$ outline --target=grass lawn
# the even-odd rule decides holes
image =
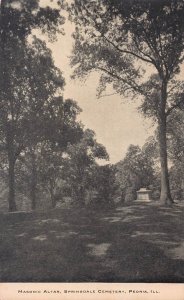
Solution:
[[[0,250],[0,282],[7,282],[184,282],[184,206],[176,204],[173,208],[165,207],[159,207],[151,203],[146,204],[136,203],[120,207],[110,211],[94,211],[74,209],[59,209],[44,213],[14,213],[0,214],[0,231],[1,235]]]

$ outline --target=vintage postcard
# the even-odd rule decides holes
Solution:
[[[0,300],[21,299],[42,300],[99,299],[184,300],[184,104],[184,0],[4,0],[0,0],[0,220]]]

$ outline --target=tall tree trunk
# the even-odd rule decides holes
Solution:
[[[17,210],[15,199],[15,162],[13,158],[11,157],[9,157],[9,168],[8,173],[9,189],[8,201],[9,205],[9,211],[12,212]]]
[[[31,208],[32,210],[36,210],[36,203],[37,205],[36,196],[37,179],[37,174],[36,167],[35,156],[34,151],[35,150],[31,151],[31,177],[30,192],[31,204]]]
[[[52,182],[50,182],[50,188],[49,189],[51,201],[51,207],[54,208],[56,207],[56,199],[54,194],[54,190]]]
[[[6,51],[7,41],[7,33],[5,29],[6,24],[5,19],[6,18],[5,11],[5,0],[1,0],[0,3],[0,25],[1,31],[0,36],[1,58],[1,73],[2,71],[1,91],[2,99],[7,103],[11,99],[10,88],[9,72],[7,69],[7,63],[8,59]],[[5,118],[3,121],[6,128],[6,137],[8,160],[8,188],[9,186],[8,201],[9,211],[12,212],[17,210],[15,198],[15,164],[16,160],[14,154],[14,137],[13,128],[12,124]]]
[[[166,92],[167,86],[163,82],[161,95],[162,97],[162,101],[160,106],[158,126],[159,136],[159,149],[160,155],[161,175],[161,186],[160,203],[165,205],[169,203],[169,205],[173,203],[173,200],[171,196],[169,180],[168,164],[167,151],[167,127],[166,116],[165,107],[166,109],[167,91]]]
[[[6,125],[6,143],[8,154],[8,178],[9,190],[8,201],[9,207],[9,211],[16,211],[15,192],[15,161],[16,163],[14,144],[14,130],[13,126],[12,121],[8,121]]]
[[[79,186],[78,193],[78,200],[81,206],[85,206],[85,190],[83,186]]]
[[[52,193],[51,196],[51,206],[52,208],[56,208],[56,199],[54,195]]]

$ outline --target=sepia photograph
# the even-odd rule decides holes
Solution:
[[[0,192],[0,300],[8,300],[1,291],[8,283],[21,299],[29,299],[31,293],[41,300],[59,293],[54,299],[69,299],[71,293],[86,299],[94,293],[94,299],[124,299],[128,295],[142,298],[147,294],[148,299],[155,299],[159,291],[157,284],[165,284],[168,288],[175,284],[180,290],[180,296],[173,296],[174,287],[167,299],[184,300],[184,96],[184,0],[0,0]],[[58,283],[67,284],[85,284],[78,287],[68,286],[59,290]],[[22,287],[15,288],[16,283],[22,283]],[[100,288],[100,283],[105,284],[105,289]],[[134,289],[126,284],[136,284]],[[142,284],[149,284],[143,289]],[[35,284],[42,283],[44,287]]]

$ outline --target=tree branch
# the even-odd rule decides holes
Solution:
[[[139,55],[131,51],[127,50],[124,49],[124,50],[120,48],[111,41],[104,35],[101,35],[101,37],[102,37],[109,43],[118,51],[122,53],[130,54],[131,55],[145,62],[153,64],[153,61],[149,59],[142,57]]]
[[[168,117],[174,109],[179,107],[180,104],[184,103],[184,96],[181,100],[180,98],[180,101],[179,101],[167,110],[166,115],[166,117]]]
[[[120,93],[114,92],[116,93],[107,94],[99,96],[98,99],[106,97],[108,97],[119,94]]]
[[[145,92],[141,89],[141,87],[136,84],[134,85],[130,83],[131,82],[114,73],[110,71],[105,69],[106,68],[96,66],[95,68],[99,70],[104,72],[110,76],[115,78],[123,82],[129,86],[136,92],[144,96],[145,96]]]
[[[147,63],[151,63],[152,64],[156,67],[156,63],[151,57],[144,54],[146,56],[150,58],[148,59],[143,57],[131,51],[119,48],[118,46],[113,43],[115,42],[113,42],[107,38],[107,36],[100,31],[99,26],[96,22],[96,21],[93,17],[91,13],[89,11],[84,5],[83,8],[94,23],[96,31],[97,30],[101,36],[100,37],[104,38],[107,42],[113,46],[116,50],[122,53],[130,54],[131,55]],[[84,15],[83,17],[85,18]]]
[[[156,64],[155,60],[149,55],[145,53],[141,50],[140,49],[137,41],[135,40],[137,39],[133,39],[134,44],[135,42],[135,46],[136,46],[138,51],[145,56],[148,57],[152,64],[156,67],[157,67]]]
[[[21,144],[21,146],[20,144],[14,154],[14,156],[15,160],[16,160],[22,151],[24,147],[23,148],[23,144]]]
[[[156,57],[160,59],[161,61],[161,58],[159,52],[157,48],[154,44],[153,40],[151,40],[150,36],[145,29],[143,25],[139,21],[134,19],[134,18],[131,17],[130,19],[134,22],[136,22],[138,27],[140,27],[143,34],[144,34],[145,42],[151,51],[152,52],[156,55]],[[153,58],[154,63],[155,64],[153,64],[159,73],[160,74],[162,75],[163,72],[162,67],[161,69],[159,65]]]

